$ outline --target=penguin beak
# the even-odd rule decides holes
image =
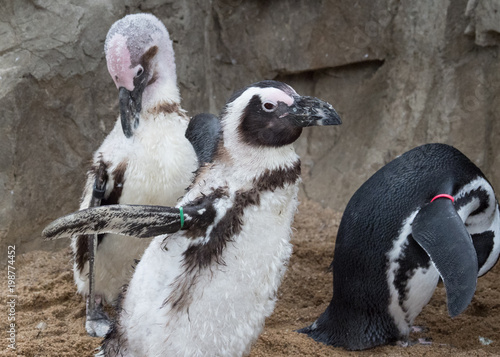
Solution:
[[[297,96],[292,106],[290,106],[287,114],[285,114],[292,122],[295,125],[299,127],[317,126],[332,125],[340,125],[342,122],[340,117],[331,104],[314,97],[304,96]]]
[[[119,99],[120,115],[122,127],[125,136],[129,138],[133,135],[133,131],[138,127],[140,114],[142,107],[142,90],[136,86],[132,92],[123,87],[119,87]]]

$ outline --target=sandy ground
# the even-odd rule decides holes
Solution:
[[[427,327],[428,331],[412,337],[433,339],[431,346],[415,345],[409,347],[385,346],[361,352],[351,352],[318,344],[311,339],[293,331],[311,323],[323,312],[331,299],[332,287],[331,273],[326,272],[333,255],[334,241],[341,215],[311,202],[303,202],[294,224],[295,230],[293,241],[294,251],[287,273],[279,292],[279,299],[274,313],[266,322],[265,329],[252,349],[251,357],[274,356],[437,356],[485,356],[500,355],[500,312],[499,265],[479,280],[476,295],[471,305],[463,314],[452,320],[447,315],[444,288],[440,285],[431,301],[417,319],[416,324]],[[100,339],[87,337],[84,328],[85,305],[81,297],[76,294],[73,285],[69,250],[57,252],[33,252],[16,257],[17,279],[16,332],[17,348],[15,352],[7,349],[7,333],[8,327],[6,303],[6,284],[2,285],[1,293],[3,307],[0,322],[2,337],[1,356],[92,356],[95,348],[99,346]],[[4,269],[2,276],[7,276]]]

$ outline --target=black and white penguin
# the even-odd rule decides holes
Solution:
[[[479,168],[455,148],[442,144],[428,144],[416,148],[402,155],[382,168],[360,187],[350,200],[342,218],[336,241],[333,263],[333,297],[326,311],[310,326],[299,331],[322,343],[353,350],[360,350],[407,339],[414,320],[431,297],[441,276],[446,289],[449,315],[453,317],[461,313],[469,304],[475,292],[477,277],[486,273],[497,261],[500,249],[500,213],[493,189]]]
[[[120,115],[113,129],[94,154],[92,166],[88,173],[80,209],[88,208],[93,200],[93,186],[97,176],[105,185],[101,205],[124,203],[134,204],[175,205],[191,182],[194,172],[198,167],[196,153],[184,134],[190,120],[180,105],[181,100],[177,83],[173,46],[166,28],[155,16],[148,14],[136,14],[126,16],[112,25],[105,40],[105,51],[108,70],[119,91]],[[96,312],[87,310],[86,329],[91,336],[104,336],[110,326],[101,310],[101,299],[113,304],[117,298],[123,285],[128,282],[132,274],[135,259],[139,259],[150,240],[138,240],[131,237],[118,237],[109,234],[100,236],[95,259],[95,272]],[[79,293],[85,295],[89,294],[89,249],[88,236],[73,236],[71,245],[74,255],[74,279]]]
[[[252,344],[261,332],[265,320],[273,311],[277,292],[292,250],[290,242],[291,225],[297,206],[297,195],[300,178],[300,161],[292,145],[306,126],[340,124],[340,119],[331,105],[316,98],[299,96],[289,85],[275,81],[261,81],[235,93],[223,109],[220,120],[222,131],[214,152],[206,154],[213,162],[200,168],[189,190],[176,208],[117,205],[84,210],[62,218],[46,228],[44,235],[48,237],[79,233],[113,232],[143,237],[164,233],[173,233],[155,237],[139,261],[122,302],[118,322],[103,343],[103,354],[107,356],[239,356],[249,353]]]

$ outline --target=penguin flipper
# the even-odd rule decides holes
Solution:
[[[183,221],[183,229],[188,229],[193,225],[209,225],[215,216],[215,211],[212,206],[203,201],[188,205],[183,207],[183,218],[181,219],[180,209],[175,207],[139,205],[109,205],[90,208],[78,211],[59,218],[51,223],[43,230],[42,235],[47,239],[56,239],[70,236],[76,234],[94,234],[109,233],[144,238],[150,238],[158,235],[174,233],[180,230]]]
[[[412,225],[413,237],[418,244],[426,251],[442,278],[446,289],[449,316],[454,317],[464,311],[471,301],[476,289],[478,270],[477,256],[471,238],[463,222],[455,209],[452,201],[447,199],[439,199],[421,208],[415,218]]]
[[[197,156],[200,166],[206,163],[212,162],[221,136],[221,124],[219,118],[213,114],[205,113],[194,115],[191,119],[185,133],[185,137],[189,140],[193,147]]]

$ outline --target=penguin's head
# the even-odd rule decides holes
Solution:
[[[107,35],[104,47],[105,51],[108,70],[119,92],[119,98],[120,114],[123,131],[126,137],[130,138],[139,124],[140,111],[146,110],[155,105],[164,98],[168,98],[173,104],[180,101],[179,93],[176,82],[176,68],[173,47],[167,30],[161,21],[151,14],[134,14],[126,16],[113,24]]]
[[[298,139],[304,127],[324,125],[341,125],[341,119],[333,107],[328,103],[317,98],[298,95],[293,88],[284,83],[272,80],[267,80],[255,83],[235,93],[227,103],[221,115],[225,136],[238,137],[240,142],[253,147],[281,147],[291,144]]]

